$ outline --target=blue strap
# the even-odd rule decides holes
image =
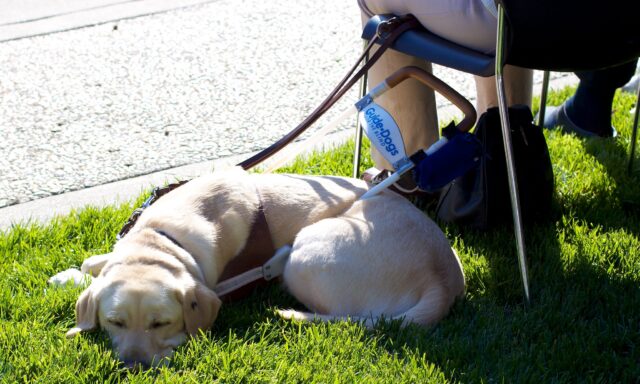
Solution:
[[[455,179],[463,175],[478,166],[482,151],[481,143],[474,134],[457,132],[449,141],[438,150],[432,154],[423,156],[412,160],[417,162],[414,172],[414,178],[420,189],[430,192],[433,192],[445,186]]]

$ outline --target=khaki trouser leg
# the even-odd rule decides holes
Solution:
[[[408,79],[375,100],[392,115],[399,127],[403,137],[406,153],[410,155],[421,149],[428,147],[439,138],[436,106],[434,91],[415,80]],[[431,72],[431,64],[423,60],[388,49],[369,71],[368,84],[370,89],[381,82],[396,70],[405,66],[417,66]],[[376,167],[380,169],[391,169],[391,165],[382,157],[378,151],[372,148],[371,156]],[[363,15],[363,24],[369,18]]]

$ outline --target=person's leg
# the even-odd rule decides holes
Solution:
[[[626,84],[634,74],[637,60],[613,67],[595,71],[575,72],[581,81],[573,96],[562,105],[551,110],[544,122],[544,126],[548,128],[559,126],[583,136],[592,136],[609,137],[613,136],[615,131],[611,125],[612,104],[616,89]]]
[[[588,131],[593,132],[600,136],[607,137],[612,135],[611,116],[613,100],[616,89],[626,84],[634,74],[636,66],[636,59],[634,61],[602,70],[585,72],[575,72],[581,81],[574,95],[565,103],[565,110],[569,118],[578,126]]]
[[[407,154],[412,154],[420,149],[427,148],[439,138],[437,114],[434,91],[411,78],[390,90],[380,97],[376,101],[392,115],[399,127],[403,137]],[[387,50],[368,72],[368,81],[369,89],[382,81],[396,70],[406,66],[416,66],[431,72],[431,64],[420,59],[391,50]],[[371,156],[375,166],[379,169],[392,169],[390,164],[372,147]],[[363,24],[370,18],[362,12]],[[371,9],[376,13],[380,10]]]
[[[479,0],[358,0],[363,13],[363,23],[373,14],[386,13],[404,14],[411,13],[430,31],[446,39],[481,52],[490,53],[495,50],[496,15]],[[434,92],[412,81],[410,81],[387,93],[381,103],[396,118],[404,137],[408,153],[412,153],[421,148],[425,148],[438,138],[438,132]],[[531,106],[532,71],[508,66],[504,69],[508,104],[522,104]],[[375,85],[395,70],[405,65],[416,65],[430,70],[431,66],[418,59],[393,51],[387,51],[370,72],[369,84]],[[478,104],[478,113],[483,113],[487,108],[498,105],[495,78],[477,78]],[[378,165],[382,163],[378,154],[373,153],[374,162]]]
[[[521,104],[526,105],[531,109],[532,97],[533,70],[507,65],[504,70],[504,79],[507,101],[509,105]],[[477,95],[476,108],[479,116],[490,108],[498,106],[498,102],[495,77],[483,77],[475,76],[476,88]]]

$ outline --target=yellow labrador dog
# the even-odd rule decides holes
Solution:
[[[389,190],[367,200],[357,200],[369,188],[364,181],[348,178],[266,174],[250,174],[237,168],[193,180],[162,197],[145,211],[128,234],[116,244],[112,253],[90,257],[82,264],[82,271],[96,276],[76,303],[77,326],[68,331],[68,336],[102,327],[109,334],[118,357],[127,364],[155,365],[172,354],[173,349],[187,338],[212,325],[222,304],[213,290],[225,265],[244,248],[255,213],[262,202],[275,248],[293,243],[283,275],[284,285],[311,312],[279,311],[285,318],[329,320],[348,317],[373,322],[381,316],[426,325],[433,324],[446,315],[455,298],[464,293],[464,277],[460,262],[441,230],[422,212],[405,199]]]

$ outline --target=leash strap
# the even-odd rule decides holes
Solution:
[[[393,43],[400,35],[410,29],[420,26],[420,22],[411,14],[403,16],[396,16],[379,25],[375,36],[369,43],[360,57],[347,74],[321,104],[304,120],[296,127],[275,143],[251,157],[236,165],[248,170],[275,154],[285,146],[295,139],[308,128],[321,116],[355,84]],[[370,58],[369,60],[365,61],[361,68],[353,75],[357,68],[364,60],[370,52],[373,47],[377,43],[381,45]]]
[[[253,282],[263,278],[263,274],[262,267],[257,267],[252,269],[234,277],[225,280],[217,284],[214,291],[219,297],[226,295],[236,290]]]
[[[291,251],[291,246],[287,245],[278,249],[272,257],[263,265],[259,267],[256,267],[238,275],[225,280],[217,284],[214,290],[219,297],[223,297],[244,287],[252,283],[261,279],[268,281],[281,276]]]

